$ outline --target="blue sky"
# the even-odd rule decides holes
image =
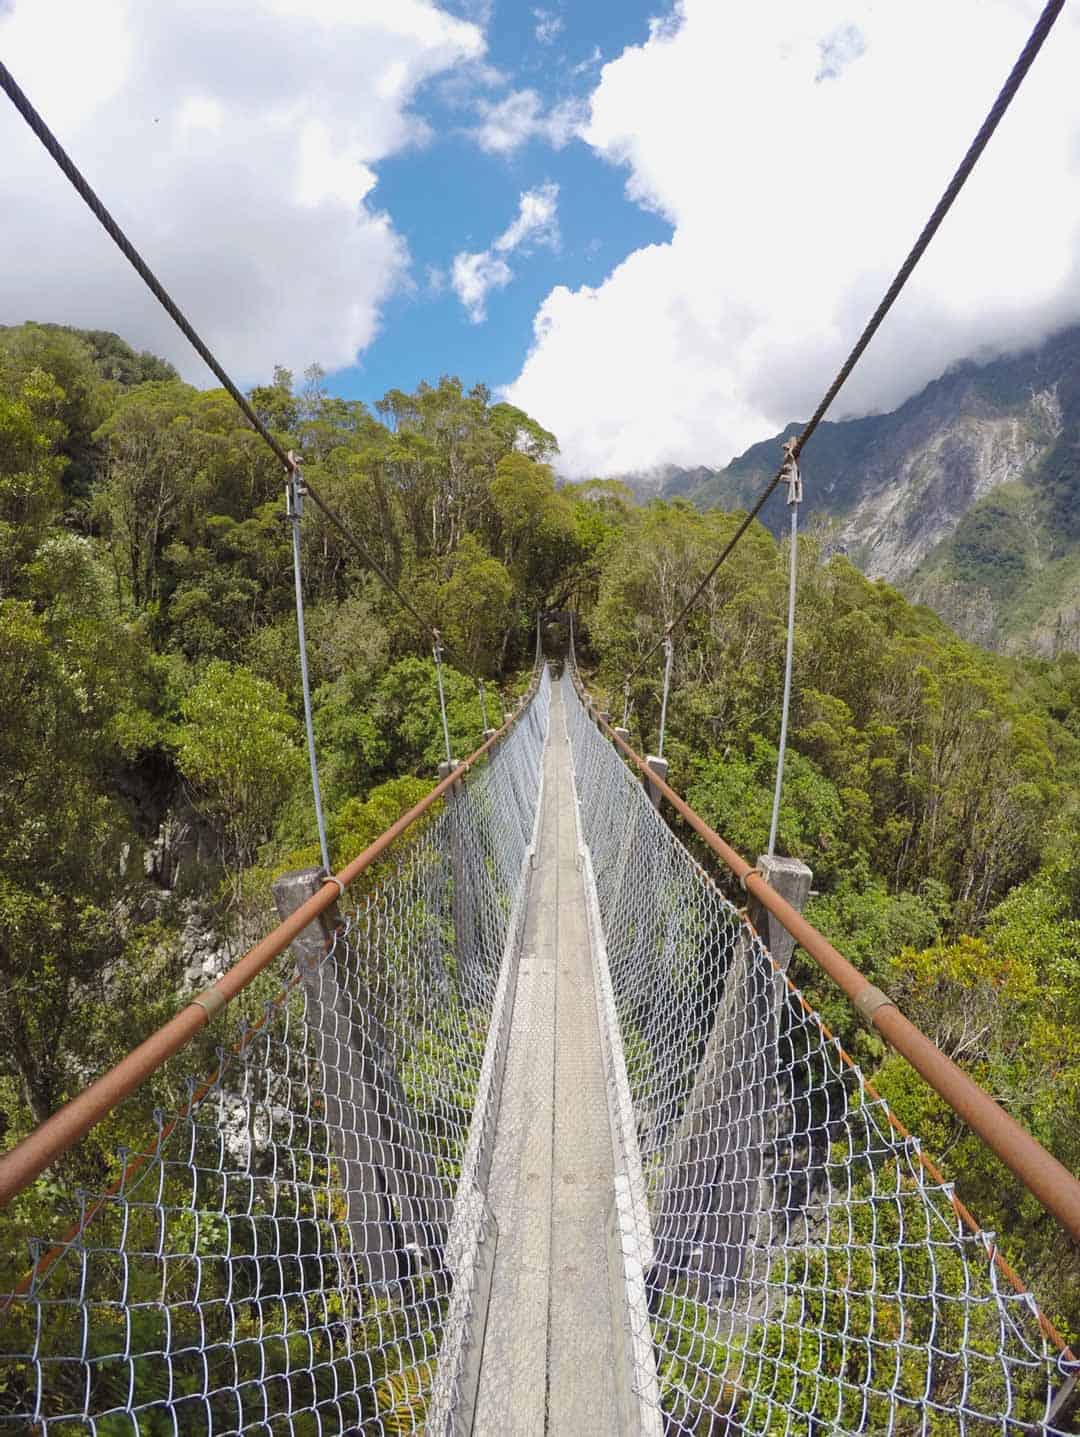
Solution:
[[[454,78],[437,77],[426,85],[412,105],[433,128],[429,144],[403,151],[383,162],[369,204],[385,208],[409,243],[416,289],[394,296],[382,311],[382,330],[357,365],[333,375],[330,388],[344,396],[372,401],[392,386],[410,390],[423,378],[433,382],[443,374],[456,374],[468,385],[482,380],[495,389],[518,375],[532,340],[533,322],[541,301],[555,285],[596,285],[624,257],[641,246],[669,239],[672,225],[625,197],[627,170],[602,158],[578,138],[557,149],[539,136],[509,154],[485,153],[469,132],[476,120]],[[539,5],[499,0],[486,26],[487,61],[507,82],[488,91],[493,100],[508,90],[534,89],[547,107],[569,100],[586,101],[604,63],[648,39],[650,18],[671,12],[665,0],[567,0]],[[522,193],[553,181],[559,188],[557,249],[542,247],[513,261],[514,281],[487,296],[487,320],[474,325],[449,285],[434,294],[428,279],[431,269],[447,274],[457,252],[484,250],[513,220]],[[469,18],[468,5],[457,10]]]
[[[228,370],[244,387],[266,381],[276,363],[299,373],[318,362],[335,391],[367,400],[450,373],[502,392],[558,436],[564,474],[614,474],[668,463],[717,465],[812,410],[927,217],[1031,31],[1041,0],[768,0],[345,0],[0,0],[0,54]],[[831,413],[836,418],[893,408],[959,359],[1017,349],[1080,317],[1080,4],[1068,6],[962,196]],[[193,384],[212,378],[83,208],[13,109],[0,106],[0,324],[36,319],[109,330],[174,362]]]

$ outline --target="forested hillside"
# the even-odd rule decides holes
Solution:
[[[280,469],[223,392],[196,390],[113,337],[29,324],[0,332],[0,611],[0,1122],[6,1147],[146,1033],[268,921],[271,873],[315,858],[300,701],[291,565]],[[1080,863],[1077,859],[1080,659],[1002,659],[962,643],[933,614],[808,543],[802,548],[793,735],[779,845],[814,868],[813,921],[1069,1165],[1080,1166]],[[299,387],[281,370],[251,397],[262,418],[303,456],[312,481],[461,656],[508,697],[525,680],[536,610],[578,609],[583,662],[621,711],[623,671],[663,632],[735,521],[679,500],[638,507],[618,483],[555,484],[556,439],[523,412],[449,379],[366,406],[329,396],[316,370]],[[433,666],[418,628],[310,504],[304,516],[304,558],[317,733],[335,862],[347,860],[430,785],[442,751]],[[787,555],[758,525],[724,568],[678,644],[667,745],[672,781],[720,832],[751,857],[764,846],[779,716]],[[806,966],[798,979],[933,1152],[944,1158],[967,1198],[1074,1332],[1080,1315],[1077,1257],[1018,1189]],[[448,673],[451,731],[458,753],[476,747],[483,723],[475,684]],[[631,729],[644,748],[655,742],[660,662],[633,684]]]
[[[832,547],[843,549],[864,572],[897,584],[909,598],[928,603],[965,637],[1007,653],[1080,652],[1080,551],[1077,546],[1078,435],[1080,431],[1080,329],[1073,327],[1020,354],[957,365],[891,413],[822,424],[804,458],[805,513],[814,516]],[[799,430],[793,423],[781,435],[754,445],[722,470],[667,470],[633,479],[638,493],[690,496],[699,507],[734,508],[750,504],[777,470],[783,440]],[[766,504],[762,519],[775,534],[786,526],[782,493]]]

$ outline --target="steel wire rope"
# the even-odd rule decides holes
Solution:
[[[789,576],[784,677],[778,754],[768,841],[766,853],[770,859],[774,856],[778,829],[785,763],[792,683],[798,565],[798,514],[803,495],[802,480],[797,461],[792,454],[787,461],[785,480],[789,488],[788,503],[791,509],[789,548]]]
[[[289,457],[293,467],[286,486],[287,514],[291,529],[296,613],[306,737],[312,786],[313,798],[323,871],[327,876],[333,872],[330,861],[315,740],[309,669],[307,656],[302,569],[301,525],[305,487],[299,464],[291,452]]]
[[[87,181],[5,65],[0,60],[0,85],[28,125],[127,260],[291,477],[297,472],[298,466],[260,417],[250,401],[237,386],[163,286]],[[437,639],[437,630],[410,602],[362,542],[344,523],[305,479],[305,492],[322,514],[357,551],[383,584],[433,641]],[[469,677],[476,678],[471,668],[443,641],[443,650]]]
[[[443,647],[437,633],[433,649],[433,658],[435,667],[442,729],[445,743],[447,772],[452,771],[454,767],[451,738],[449,729],[444,688],[442,674],[442,659]]]
[[[793,441],[789,441],[791,457],[797,460],[895,302],[959,194],[1025,78],[1065,4],[1065,0],[1048,0],[1026,43],[986,117],[937,204],[879,304],[809,420]],[[784,462],[740,523],[726,545],[672,622],[664,629],[667,636],[680,626],[785,476],[788,461]],[[636,676],[663,644],[660,638],[625,675],[627,683]]]
[[[669,632],[665,637],[663,642],[665,657],[657,755],[658,758],[663,758],[667,715],[673,662],[674,644]]]

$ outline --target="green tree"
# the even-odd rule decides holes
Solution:
[[[213,660],[200,680],[184,698],[175,743],[180,772],[191,785],[197,806],[219,826],[222,861],[235,871],[254,861],[259,845],[269,837],[277,807],[304,770],[297,723],[288,713],[284,695],[243,667]]]
[[[0,392],[0,595],[17,592],[19,572],[32,555],[61,506],[60,478],[65,464],[55,453],[64,428],[55,415],[63,396],[58,386],[43,370],[33,370],[9,393]]]
[[[123,852],[132,839],[124,813],[105,782],[116,753],[106,734],[117,709],[109,681],[91,665],[95,654],[56,640],[56,632],[27,602],[0,602],[0,692],[4,693],[5,717],[0,729],[0,1028],[0,1071],[16,1079],[30,1114],[40,1122],[71,1093],[72,1059],[90,1057],[87,1011],[102,999],[105,970],[121,950],[126,924],[123,905],[135,859]]]

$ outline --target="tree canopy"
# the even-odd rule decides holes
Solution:
[[[224,393],[186,386],[167,365],[109,335],[29,324],[0,332],[0,1035],[0,1126],[10,1143],[148,1032],[189,988],[185,934],[197,916],[234,952],[267,920],[266,884],[275,869],[313,851],[314,830],[304,757],[290,551],[279,467]],[[961,642],[931,613],[865,577],[811,534],[801,548],[791,745],[779,847],[805,859],[816,875],[809,915],[872,979],[894,989],[934,1039],[1019,1115],[1065,1162],[1078,1162],[1075,1114],[1080,1083],[1078,781],[1080,658],[1005,660]],[[618,483],[558,481],[556,438],[525,413],[453,378],[389,393],[372,408],[330,395],[318,368],[299,384],[281,368],[250,397],[282,442],[300,452],[312,482],[468,666],[486,681],[489,722],[518,690],[531,663],[536,611],[577,611],[580,653],[594,687],[621,713],[624,673],[661,637],[740,517],[675,501],[638,507]],[[444,754],[429,638],[315,507],[306,507],[302,539],[316,731],[335,858],[345,861],[418,798]],[[675,786],[750,859],[765,845],[778,733],[786,606],[786,549],[754,524],[677,636],[666,750]],[[949,1153],[962,1190],[1036,1282],[1053,1271],[1066,1327],[1080,1327],[1077,1261],[1017,1187],[798,956],[797,980],[928,1144]],[[479,745],[483,721],[475,679],[449,666],[444,672],[452,743],[459,754]],[[630,729],[643,749],[655,741],[662,667],[659,657],[630,685]],[[6,1239],[49,1190],[29,1194],[0,1221]],[[80,1171],[53,1175],[71,1203]],[[108,1166],[107,1137],[82,1162]]]

